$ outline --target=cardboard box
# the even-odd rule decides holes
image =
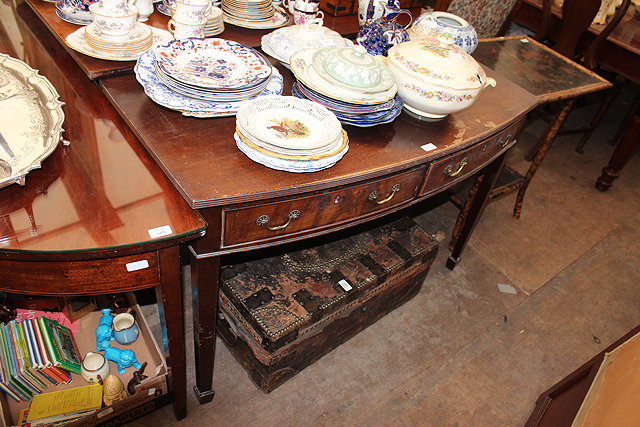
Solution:
[[[139,306],[133,304],[132,309],[136,311],[136,318],[140,332],[138,339],[129,346],[122,346],[114,341],[113,345],[119,348],[130,348],[135,351],[139,362],[148,362],[144,374],[149,377],[136,387],[136,393],[131,396],[108,407],[104,407],[96,413],[67,425],[72,426],[119,425],[136,418],[169,403],[170,399],[168,392],[168,369],[164,355],[153,336]],[[74,335],[82,357],[90,351],[96,351],[95,330],[101,316],[101,312],[92,312],[81,319],[80,333]],[[15,424],[20,410],[29,406],[30,402],[16,402],[0,391],[0,409],[2,416],[0,420],[0,426],[11,426]],[[70,384],[56,385],[50,385],[45,392],[54,391],[86,385],[86,381],[79,375],[72,374],[73,380]],[[118,375],[126,387],[135,370],[132,366],[126,369],[126,374]],[[113,362],[109,362],[112,375],[117,373],[117,365]]]

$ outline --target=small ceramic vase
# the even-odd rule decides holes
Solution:
[[[119,343],[125,345],[131,344],[133,342],[138,338],[139,330],[134,318],[130,313],[120,313],[113,318],[113,335],[115,340]]]
[[[398,44],[409,40],[409,36],[406,29],[411,24],[412,16],[409,10],[392,7],[394,6],[385,5],[386,14],[379,18],[372,20],[368,20],[360,27],[360,31],[356,39],[357,43],[364,47],[370,55],[381,55],[386,56],[389,49]],[[402,15],[408,15],[409,19],[408,23],[404,25],[397,24],[397,19]]]
[[[83,359],[81,369],[81,375],[88,383],[99,383],[99,378],[103,380],[110,374],[110,370],[109,365],[106,359],[102,354],[93,352],[88,352]]]
[[[437,12],[427,12],[419,16],[408,30],[409,36],[411,40],[420,40],[426,38],[433,38],[438,39],[439,34],[452,38],[454,43],[462,48],[469,54],[473,52],[477,46],[478,42],[478,38],[475,29],[464,19],[456,15],[445,12],[435,11]]]

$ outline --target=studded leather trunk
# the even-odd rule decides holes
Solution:
[[[409,218],[402,218],[377,228],[290,253],[227,266],[222,269],[220,289],[220,316],[218,330],[225,343],[259,388],[267,393],[418,293],[437,252],[437,242]]]

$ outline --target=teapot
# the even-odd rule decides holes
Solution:
[[[373,20],[369,19],[362,25],[356,39],[357,43],[364,47],[369,54],[386,56],[389,49],[398,44],[409,40],[409,36],[406,30],[412,23],[412,15],[408,10],[399,8],[396,3],[391,0],[388,3],[380,2],[384,7],[385,11],[381,17]],[[404,14],[408,15],[410,19],[407,24],[401,25],[397,23],[398,17]]]

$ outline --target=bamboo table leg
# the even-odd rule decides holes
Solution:
[[[550,124],[545,134],[544,140],[537,150],[529,168],[519,189],[516,199],[513,214],[516,218],[520,217],[524,197],[529,184],[536,172],[542,161],[546,155],[558,132],[575,103],[577,98],[572,98],[566,101],[565,101],[561,109]]]

